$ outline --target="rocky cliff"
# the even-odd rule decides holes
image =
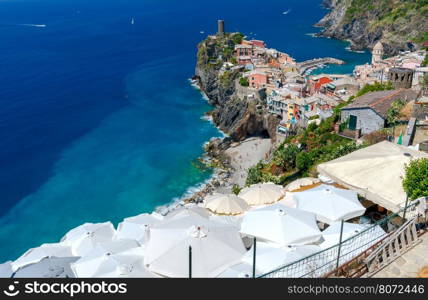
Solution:
[[[351,48],[355,50],[361,50],[367,48],[371,49],[378,40],[381,40],[384,45],[386,54],[392,55],[396,54],[400,51],[418,49],[428,37],[428,0],[324,0],[322,4],[331,11],[322,19],[316,25],[324,28],[319,35],[351,41]]]
[[[240,141],[251,136],[268,136],[275,140],[276,134],[276,128],[279,123],[279,119],[264,113],[262,108],[265,97],[262,92],[256,92],[256,97],[251,99],[243,96],[237,90],[238,82],[242,75],[242,70],[232,68],[225,71],[222,67],[225,61],[233,61],[233,53],[234,45],[240,40],[233,34],[229,34],[223,37],[209,37],[198,45],[198,58],[194,80],[197,80],[202,91],[207,95],[209,103],[214,106],[214,110],[210,113],[214,122],[222,131],[226,133],[235,141]]]

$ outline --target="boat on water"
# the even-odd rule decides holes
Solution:
[[[286,15],[291,11],[291,10],[290,9],[286,11],[285,11],[281,14]]]
[[[131,24],[134,25],[135,23],[135,21],[133,17],[131,20]]]

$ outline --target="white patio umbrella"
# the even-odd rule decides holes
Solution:
[[[281,204],[273,205],[253,210],[246,213],[243,219],[240,232],[243,234],[259,238],[268,241],[273,242],[281,246],[292,245],[298,245],[316,242],[320,240],[321,236],[321,232],[317,226],[315,214],[285,206]]]
[[[209,219],[216,222],[223,223],[227,225],[234,226],[239,232],[241,225],[241,224],[243,217],[242,215],[237,216],[221,215],[213,215],[209,217]]]
[[[327,185],[323,185],[307,191],[295,193],[293,196],[297,203],[297,208],[303,210],[314,213],[316,214],[319,221],[330,224],[337,221],[344,220],[348,220],[363,215],[365,211],[365,209],[359,201],[357,194],[355,191],[340,189]]]
[[[189,277],[189,246],[192,246],[192,277],[215,277],[229,267],[240,262],[241,257],[246,252],[241,238],[236,227],[213,221],[207,219],[199,216],[189,216],[175,219],[164,223],[158,224],[150,228],[149,232],[144,261],[145,265],[153,272],[169,277]]]
[[[12,261],[8,261],[0,265],[0,278],[9,278],[11,277],[13,273],[12,268],[12,264],[11,266]]]
[[[59,244],[61,243],[53,243],[51,244],[44,244],[38,247],[30,249],[27,251],[15,261],[11,263],[12,270],[15,271],[24,266],[36,263],[40,261],[44,258],[57,257],[69,257],[73,256],[72,250],[71,250],[70,246]]]
[[[320,182],[320,179],[308,177],[304,178],[301,178],[294,181],[288,184],[285,188],[286,191],[293,191],[299,189],[303,187],[312,185]]]
[[[253,268],[251,264],[245,263],[240,263],[230,267],[216,277],[219,278],[252,278],[253,276]],[[260,270],[255,270],[256,274],[260,274]]]
[[[246,201],[239,197],[233,194],[225,194],[215,193],[217,194],[207,196],[204,200],[205,207],[214,213],[222,215],[238,215],[243,213],[250,208]]]
[[[379,225],[361,224],[356,224],[344,222],[342,238],[342,242],[339,263],[342,264],[354,258],[386,236],[385,232]],[[336,246],[333,250],[337,257],[338,245],[340,241],[341,222],[333,222],[327,229],[322,232],[324,240],[319,246],[323,249],[327,249]],[[357,237],[358,234],[361,237]]]
[[[13,278],[75,278],[75,276],[71,269],[70,264],[74,262],[80,258],[78,257],[47,257],[36,263],[25,266],[19,269],[14,273]]]
[[[257,242],[256,247],[256,269],[260,272],[255,275],[262,275],[270,272],[297,261],[320,251],[320,247],[312,245],[299,246],[293,247],[279,248],[269,243]],[[245,263],[252,265],[253,263],[253,246],[244,256],[242,260]],[[303,276],[306,271],[306,267],[302,267],[293,274],[284,274],[288,276],[296,276],[301,275]]]
[[[157,277],[144,267],[144,251],[135,240],[116,240],[105,243],[100,243],[86,255],[71,265],[71,268],[78,278],[112,278],[135,277],[142,278]]]
[[[280,200],[284,195],[284,191],[282,186],[271,183],[263,183],[259,184],[255,184],[241,190],[238,196],[246,201],[248,205],[252,206],[265,205],[274,203]]]
[[[182,217],[197,216],[205,218],[209,218],[210,214],[208,210],[202,207],[200,207],[196,205],[188,205],[177,208],[173,211],[167,215],[164,219],[164,221],[170,221],[170,220]]]
[[[162,221],[162,219],[156,216],[149,214],[145,213],[137,216],[126,218],[120,223],[119,223],[116,235],[116,239],[132,239],[137,241],[141,244],[143,244],[148,227],[158,223]]]
[[[282,204],[288,207],[295,208],[297,207],[297,204],[293,197],[294,193],[290,192],[286,192],[285,196],[277,203]]]
[[[99,243],[111,241],[115,235],[115,230],[111,222],[106,222],[104,223],[86,223],[75,228],[69,231],[61,240],[61,244],[72,247],[71,248],[74,256],[83,256],[96,246]]]

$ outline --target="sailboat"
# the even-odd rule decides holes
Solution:
[[[133,26],[135,22],[134,18],[132,18],[131,23]]]

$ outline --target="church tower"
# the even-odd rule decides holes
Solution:
[[[383,60],[382,59],[384,54],[384,49],[382,44],[379,40],[375,45],[372,51],[372,64],[374,64],[374,65],[378,63]]]

